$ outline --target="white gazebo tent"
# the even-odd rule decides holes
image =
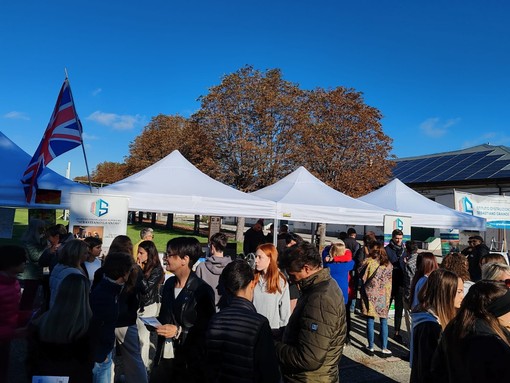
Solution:
[[[13,142],[0,131],[0,162],[4,165],[2,171],[2,178],[0,190],[0,206],[6,207],[31,208],[44,208],[48,209],[65,208],[70,208],[70,192],[79,192],[86,193],[90,191],[88,186],[72,181],[58,174],[49,168],[45,168],[38,180],[38,185],[39,189],[57,190],[61,191],[61,199],[59,204],[48,204],[34,203],[28,204],[26,201],[23,187],[21,179],[26,168],[32,157]]]
[[[185,159],[179,151],[175,150],[163,159],[143,170],[122,180],[100,189],[99,193],[114,195],[120,195],[129,197],[129,209],[135,211],[166,212],[186,214],[196,214],[222,216],[273,218],[275,214],[275,203],[240,191],[215,180],[203,173]]]
[[[303,167],[299,168],[275,183],[250,194],[276,202],[276,216],[278,220],[288,220],[306,222],[347,224],[354,225],[360,225],[383,226],[383,215],[395,213],[379,207],[354,199],[330,187],[313,175]]]
[[[433,201],[423,196],[407,186],[398,179],[395,179],[386,185],[358,199],[358,200],[398,212],[400,214],[411,217],[411,226],[416,227],[443,229],[453,229],[483,231],[485,230],[485,219],[461,212],[455,210]]]

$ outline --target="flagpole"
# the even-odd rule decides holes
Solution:
[[[83,130],[82,125],[76,110],[73,96],[68,77],[67,69],[65,68],[64,67],[65,75],[65,79],[68,83],[69,89],[69,93],[72,103],[72,107],[73,107],[77,122],[79,126],[80,135],[81,139],[82,147],[87,174],[88,181],[90,192],[91,193],[93,193],[90,174],[85,149],[83,138]]]

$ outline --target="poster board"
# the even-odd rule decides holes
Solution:
[[[220,232],[221,228],[221,217],[217,216],[210,216],[209,219],[209,239],[213,235]]]
[[[485,196],[468,193],[455,190],[454,193],[455,209],[475,216],[481,217],[486,219],[486,228],[505,229],[510,229],[510,197],[506,196],[492,195]]]
[[[407,216],[395,215],[384,215],[384,244],[385,246],[391,241],[392,235],[393,230],[397,229],[402,230],[403,234],[403,243],[411,239],[411,217]]]
[[[441,248],[442,256],[445,256],[452,252],[459,252],[460,234],[459,229],[454,229],[450,230],[440,230]]]
[[[92,236],[102,239],[103,245],[103,250],[107,251],[115,237],[119,235],[126,235],[127,231],[128,201],[128,197],[95,194],[77,193],[71,193],[69,232],[77,238],[81,239]]]

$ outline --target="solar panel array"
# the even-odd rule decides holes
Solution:
[[[405,183],[423,183],[442,182],[466,180],[476,180],[493,179],[510,178],[510,150],[500,150],[505,147],[495,147],[489,150],[485,144],[480,151],[472,151],[467,153],[463,151],[452,153],[439,154],[435,156],[420,157],[412,159],[407,159],[397,160],[395,168],[393,170],[393,175]]]

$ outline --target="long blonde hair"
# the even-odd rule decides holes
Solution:
[[[330,256],[335,257],[335,256],[339,257],[344,255],[346,251],[346,247],[344,242],[340,240],[339,241],[332,244],[329,250],[329,252]]]

